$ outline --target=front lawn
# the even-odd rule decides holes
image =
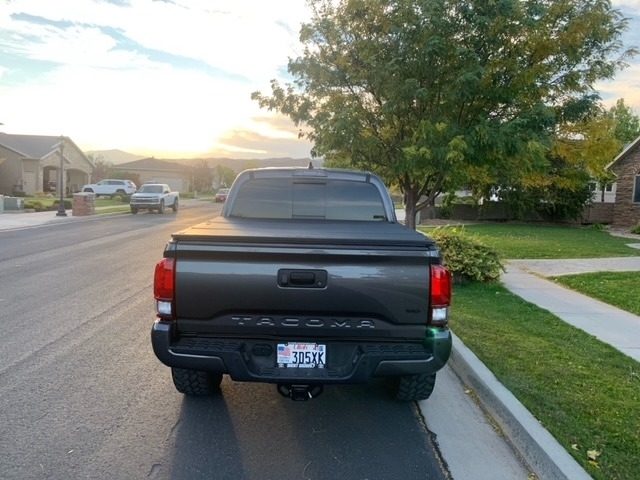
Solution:
[[[477,238],[486,245],[495,248],[503,259],[554,259],[615,257],[628,256],[640,256],[640,250],[626,246],[634,241],[627,238],[612,236],[605,230],[583,227],[554,226],[530,224],[500,223],[488,223],[451,227],[420,227],[419,230],[427,233],[436,228],[451,228],[462,229],[469,234]]]
[[[640,316],[640,296],[636,294],[629,294],[632,292],[637,292],[640,284],[640,272],[597,272],[589,273],[551,277],[550,279],[567,287],[636,315]]]
[[[640,470],[640,364],[609,345],[564,322],[548,312],[521,299],[499,284],[476,284],[454,286],[451,328],[494,374],[589,473],[596,480],[628,479],[637,478]]]
[[[586,470],[597,480],[640,478],[640,364],[609,345],[559,319],[551,313],[523,300],[498,283],[471,283],[454,286],[450,325],[453,331]],[[484,244],[494,248],[503,259],[527,259],[602,258],[640,255],[640,250],[626,246],[634,240],[612,236],[607,231],[590,228],[540,225],[502,224],[477,224],[451,228],[462,229]],[[636,295],[640,272],[624,273],[603,272],[599,273],[557,277],[553,280],[636,314],[640,313]],[[432,228],[421,227],[422,231],[430,232]]]

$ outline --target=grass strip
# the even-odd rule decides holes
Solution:
[[[525,301],[510,292],[499,283],[458,285],[454,288],[451,328],[460,338],[581,465],[597,480],[610,480],[639,478],[640,464],[640,364],[609,345],[562,321],[547,311]]]
[[[640,284],[640,272],[596,272],[590,273],[549,277],[549,279],[581,293],[636,315],[640,316],[640,296],[632,292],[638,292],[638,287]]]
[[[468,234],[475,237],[484,244],[493,248],[505,259],[547,259],[560,258],[564,259],[581,258],[593,258],[635,256],[640,256],[640,250],[632,248],[626,245],[635,241],[625,238],[613,236],[606,231],[592,228],[545,225],[531,225],[507,223],[485,223],[451,227],[438,227],[462,229]],[[418,229],[427,233],[437,227],[421,227]]]

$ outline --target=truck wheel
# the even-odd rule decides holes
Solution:
[[[138,207],[133,207],[132,205],[131,209],[131,213],[133,214],[137,214],[138,212]]]
[[[159,214],[163,214],[164,212],[164,201],[161,201],[159,206],[158,208],[158,212]]]
[[[178,392],[188,395],[199,396],[209,396],[219,392],[221,381],[222,383],[222,374],[213,374],[205,372],[178,368],[171,368],[172,376],[175,387]]]
[[[393,383],[395,398],[400,401],[414,401],[423,400],[429,398],[435,386],[436,374],[423,374],[419,375],[411,375],[401,376],[394,379]]]
[[[173,204],[172,207],[173,212],[177,212],[178,210],[179,204],[178,206],[178,201],[179,200],[175,199]]]

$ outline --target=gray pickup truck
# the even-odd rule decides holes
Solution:
[[[164,213],[165,208],[171,207],[173,212],[177,212],[179,205],[179,192],[171,190],[168,184],[164,184],[152,182],[147,182],[141,186],[139,190],[131,196],[130,201],[131,214],[137,214],[139,210],[147,210],[151,211],[155,210],[160,214]]]
[[[410,401],[428,398],[434,388],[436,372],[446,364],[451,350],[451,334],[447,326],[451,294],[451,277],[433,240],[397,222],[391,197],[380,178],[367,172],[310,168],[264,168],[244,171],[236,178],[220,217],[172,234],[161,260],[155,267],[154,288],[157,315],[151,331],[152,348],[160,361],[171,368],[174,384],[179,392],[190,395],[217,394],[224,374],[235,381],[275,383],[280,394],[298,401],[319,396],[325,385],[367,383],[384,376],[396,399]]]

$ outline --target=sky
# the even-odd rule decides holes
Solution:
[[[261,108],[250,97],[253,91],[271,94],[270,80],[287,81],[287,61],[303,52],[298,37],[300,26],[311,17],[303,0],[0,0],[0,124],[0,131],[16,134],[68,136],[84,151],[119,149],[137,155],[168,159],[174,158],[219,157],[253,159],[286,157],[305,158],[310,156],[311,144],[297,135],[298,130],[287,118]],[[639,57],[612,81],[597,84],[604,106],[612,106],[620,97],[640,116],[640,61]],[[613,5],[631,19],[629,32],[622,38],[626,46],[640,46],[640,0],[612,0]]]

